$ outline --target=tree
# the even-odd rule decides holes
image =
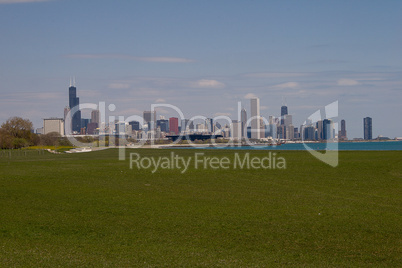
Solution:
[[[6,131],[1,128],[0,129],[0,149],[12,149],[13,147],[13,139]]]
[[[14,138],[21,138],[26,140],[30,140],[31,138],[31,130],[33,127],[33,125],[31,121],[27,119],[24,119],[20,117],[12,117],[2,124],[1,127],[4,131]]]
[[[61,137],[59,133],[55,132],[51,132],[47,134],[45,134],[40,136],[40,144],[46,146],[58,146],[59,144],[60,137]]]
[[[2,124],[0,130],[0,147],[9,149],[13,148],[17,149],[28,145],[33,143],[33,136],[34,136],[31,132],[33,125],[31,121],[27,119],[24,119],[20,117],[12,117]]]

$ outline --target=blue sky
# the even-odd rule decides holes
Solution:
[[[249,96],[257,96],[261,99],[262,115],[279,115],[284,96],[295,125],[299,126],[310,114],[338,99],[340,119],[345,119],[349,138],[363,137],[363,117],[373,117],[373,136],[383,135],[391,137],[402,136],[400,117],[402,113],[402,1],[155,1],[52,0],[48,1],[0,0],[0,123],[15,115],[29,118],[36,127],[42,127],[42,118],[63,116],[63,109],[68,103],[69,76],[76,76],[78,93],[81,103],[105,101],[116,105],[115,115],[141,115],[143,110],[148,110],[151,103],[167,103],[178,106],[188,118],[197,115],[211,116],[226,115],[236,119],[237,102],[241,101],[249,111]],[[159,112],[166,116],[175,115],[166,109]]]

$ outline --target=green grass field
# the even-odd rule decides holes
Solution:
[[[170,266],[206,267],[215,266],[228,267],[297,266],[317,267],[386,266],[401,267],[401,226],[402,152],[340,152],[340,165],[336,168],[329,167],[303,151],[281,151],[276,153],[286,159],[287,170],[234,170],[190,169],[182,175],[179,170],[161,170],[153,174],[148,170],[129,169],[129,161],[117,161],[117,150],[111,149],[92,153],[54,155],[49,153],[40,154],[35,151],[29,153],[9,156],[3,154],[0,159],[0,266],[50,267],[61,266],[116,266],[123,267],[134,266],[149,267]],[[139,149],[126,152],[136,152],[144,156],[168,156],[172,150]],[[203,150],[208,155],[233,157],[234,150]],[[193,156],[196,150],[174,150],[180,156]],[[250,151],[251,156],[267,156],[265,151]]]

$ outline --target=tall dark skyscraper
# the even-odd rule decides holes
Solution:
[[[140,124],[140,122],[136,121],[131,121],[130,120],[129,125],[132,126],[132,130],[135,131],[139,131],[141,129]]]
[[[341,129],[338,136],[339,136],[338,138],[342,140],[346,140],[347,139],[346,124],[345,120],[341,120]]]
[[[328,119],[324,119],[322,124],[323,128],[322,133],[322,139],[325,140],[329,140],[333,138],[333,124],[332,120]]]
[[[371,140],[372,138],[372,118],[370,117],[366,117],[366,119],[365,117],[363,121],[364,123],[364,140]]]
[[[288,107],[284,105],[285,106],[281,106],[281,116],[287,115],[288,113]]]
[[[284,106],[281,106],[281,125],[284,125],[285,123],[285,115],[288,115],[288,107],[286,105],[282,105]]]
[[[164,132],[168,133],[169,131],[169,120],[165,119],[161,119],[156,121],[156,126],[159,127],[162,132]]]
[[[74,108],[75,106],[79,105],[79,99],[77,96],[77,90],[75,86],[75,79],[74,79],[72,84],[70,79],[69,96],[69,106],[70,110]],[[78,111],[73,115],[72,120],[72,131],[80,133],[81,129],[81,111]]]

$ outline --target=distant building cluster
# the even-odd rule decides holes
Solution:
[[[77,95],[77,89],[75,85],[75,78],[70,83],[68,90],[69,96],[69,103],[64,109],[64,118],[52,118],[44,119],[44,123],[43,128],[37,129],[37,134],[47,134],[52,132],[56,132],[63,136],[66,135],[114,135],[130,137],[134,139],[165,139],[177,135],[209,135],[215,135],[228,139],[240,141],[247,138],[254,140],[280,140],[295,141],[299,140],[312,141],[322,141],[347,140],[346,121],[341,119],[340,126],[340,130],[337,132],[338,126],[330,119],[325,119],[314,122],[308,121],[299,127],[294,127],[292,119],[292,115],[288,113],[288,108],[285,103],[280,108],[280,119],[270,115],[268,120],[260,115],[260,102],[259,98],[250,98],[250,118],[245,108],[241,108],[239,120],[232,120],[223,126],[218,122],[211,118],[197,119],[193,121],[189,119],[180,119],[176,117],[171,117],[167,119],[161,114],[157,120],[156,111],[144,111],[142,120],[126,122],[120,122],[118,119],[113,122],[101,122],[101,112],[98,110],[91,110],[91,118],[82,118],[81,111],[79,110],[72,112],[75,107],[81,103]],[[372,120],[369,116],[363,119],[364,131],[364,140],[372,140]],[[66,126],[68,122],[72,125]]]

